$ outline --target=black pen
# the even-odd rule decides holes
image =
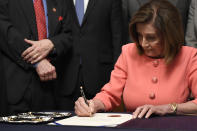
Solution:
[[[80,88],[81,95],[83,98],[86,104],[89,106],[89,104],[85,96],[82,85]]]

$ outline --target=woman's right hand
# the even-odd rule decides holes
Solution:
[[[88,117],[86,116],[91,116],[98,111],[103,110],[105,110],[105,106],[104,105],[100,100],[96,99],[94,99],[88,100],[89,106],[86,104],[84,99],[82,98],[84,97],[79,97],[77,101],[75,103],[75,112],[77,116]]]
[[[93,116],[91,115],[95,113],[95,111],[94,100],[90,100],[86,101],[89,103],[89,106],[86,104],[84,99],[82,98],[84,97],[79,97],[77,101],[75,103],[75,112],[77,116],[84,116],[82,117],[89,116]]]

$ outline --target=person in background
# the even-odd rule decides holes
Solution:
[[[186,45],[191,46],[197,48],[197,26],[196,28],[197,22],[197,2],[196,0],[192,0],[190,6],[188,17],[188,20],[186,33],[185,37]]]
[[[8,103],[8,112],[12,114],[23,112],[32,111],[51,110],[55,108],[54,98],[54,92],[53,81],[57,76],[56,72],[56,68],[53,64],[55,58],[64,54],[65,54],[71,45],[70,39],[71,39],[70,33],[71,34],[69,18],[67,5],[67,1],[61,0],[22,0],[18,1],[8,0],[0,0],[0,50],[2,54],[1,64],[0,65],[5,72],[5,78]]]
[[[148,2],[150,0],[122,0],[123,17],[124,25],[124,39],[125,43],[127,43],[131,42],[131,39],[128,32],[129,32],[129,24],[132,17],[142,5]],[[170,2],[175,6],[176,6],[181,14],[182,18],[183,25],[184,29],[184,33],[186,29],[186,26],[188,18],[189,7],[191,0],[167,0]]]
[[[88,101],[90,105],[85,104],[84,100],[81,96],[75,103],[75,113],[79,116],[89,116],[94,113],[100,111],[110,111],[121,103],[121,97],[123,94],[123,99],[127,112],[133,112],[133,118],[148,118],[153,114],[159,115],[176,114],[197,114],[197,108],[197,49],[191,47],[183,46],[184,38],[184,33],[181,20],[181,17],[176,7],[166,0],[151,0],[151,1],[142,6],[133,17],[130,23],[130,27],[129,28],[131,36],[134,42],[126,45],[122,47],[122,52],[116,63],[113,71],[112,71],[110,80],[94,98]],[[190,94],[191,91],[195,99],[191,101],[187,101]]]
[[[121,0],[66,0],[70,2],[69,3],[71,17],[72,27],[73,45],[69,53],[60,60],[64,59],[65,61],[60,64],[60,69],[64,68],[64,70],[57,70],[57,73],[60,74],[57,80],[57,85],[58,99],[59,109],[64,110],[74,110],[74,105],[76,101],[80,95],[80,86],[82,86],[86,95],[89,99],[94,97],[96,93],[100,91],[101,87],[109,80],[112,69],[115,62],[120,54],[122,43],[122,19]]]

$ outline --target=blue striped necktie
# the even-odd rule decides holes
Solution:
[[[77,15],[79,22],[80,26],[82,24],[84,13],[84,0],[76,0],[75,5]]]

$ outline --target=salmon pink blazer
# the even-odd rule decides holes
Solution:
[[[117,106],[121,103],[121,96],[123,96],[123,100],[127,111],[134,111],[138,107],[146,104],[159,105],[173,103],[182,103],[186,102],[191,91],[194,97],[197,98],[197,49],[191,47],[183,46],[171,64],[166,65],[164,59],[154,59],[149,57],[145,55],[139,55],[136,45],[137,44],[131,43],[122,47],[122,52],[117,61],[114,67],[114,69],[111,73],[111,77],[109,82],[101,90],[101,92],[96,95],[94,99],[98,99],[102,101],[105,105],[106,111],[111,110]],[[195,99],[191,102],[197,103],[197,99]]]

